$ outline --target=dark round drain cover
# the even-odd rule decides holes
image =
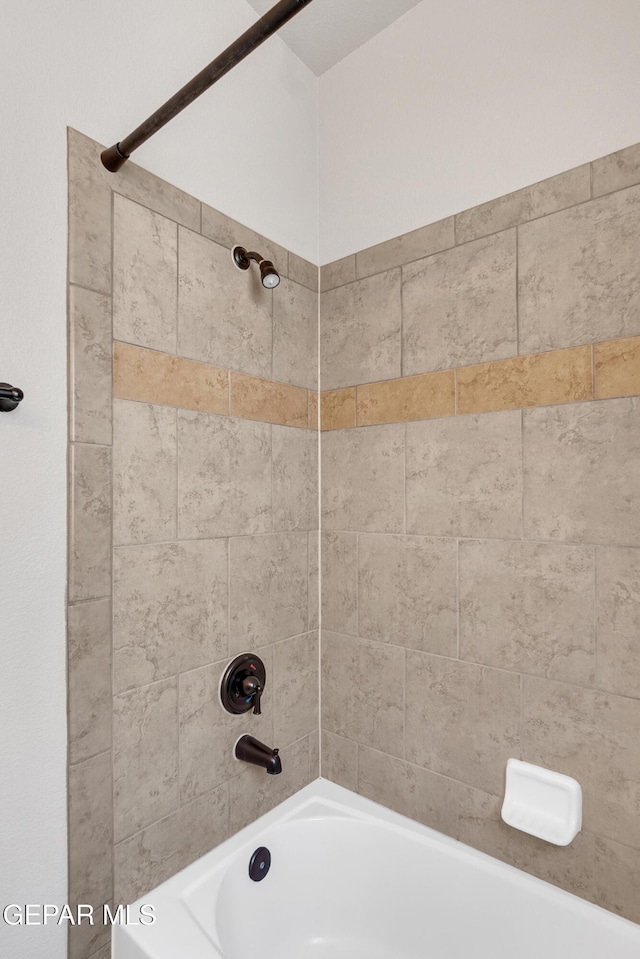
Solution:
[[[265,847],[259,847],[253,854],[250,860],[249,867],[249,877],[255,882],[259,882],[265,878],[270,868],[271,862],[271,855],[269,850]]]

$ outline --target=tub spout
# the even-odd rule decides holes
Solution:
[[[249,735],[243,735],[236,743],[234,751],[235,757],[242,761],[261,766],[266,769],[267,773],[271,775],[276,775],[282,773],[282,766],[279,754],[279,750],[270,748],[253,737]]]

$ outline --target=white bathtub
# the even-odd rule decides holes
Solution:
[[[157,921],[151,926],[121,926],[114,928],[113,959],[355,959],[638,959],[640,955],[640,927],[323,780],[318,780],[140,900],[155,907]],[[253,851],[265,845],[273,855],[270,871],[263,881],[253,882],[247,871]]]

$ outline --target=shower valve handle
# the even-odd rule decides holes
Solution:
[[[248,675],[242,682],[242,689],[247,698],[253,698],[253,711],[254,715],[261,715],[261,696],[263,692],[263,687],[258,679],[255,675]]]

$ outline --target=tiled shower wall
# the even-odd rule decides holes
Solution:
[[[322,775],[640,923],[640,428],[640,147],[634,147],[332,264],[321,270],[322,506]],[[584,790],[584,829],[567,848],[557,848],[503,825],[500,818],[506,760],[513,756],[578,778]]]
[[[69,620],[69,772],[70,902],[101,904],[133,901],[318,775],[318,657],[317,268],[130,163],[115,176],[99,164],[100,145],[71,130],[69,136],[70,497]],[[267,665],[268,683],[262,716],[230,717],[218,703],[218,681],[229,658],[245,650],[257,650]],[[233,742],[245,731],[281,749],[284,773],[276,778],[232,759]],[[243,274],[233,266],[229,249],[238,241],[272,258],[284,278],[275,295],[261,288],[255,269]],[[108,929],[85,925],[71,930],[71,959],[108,957]]]

